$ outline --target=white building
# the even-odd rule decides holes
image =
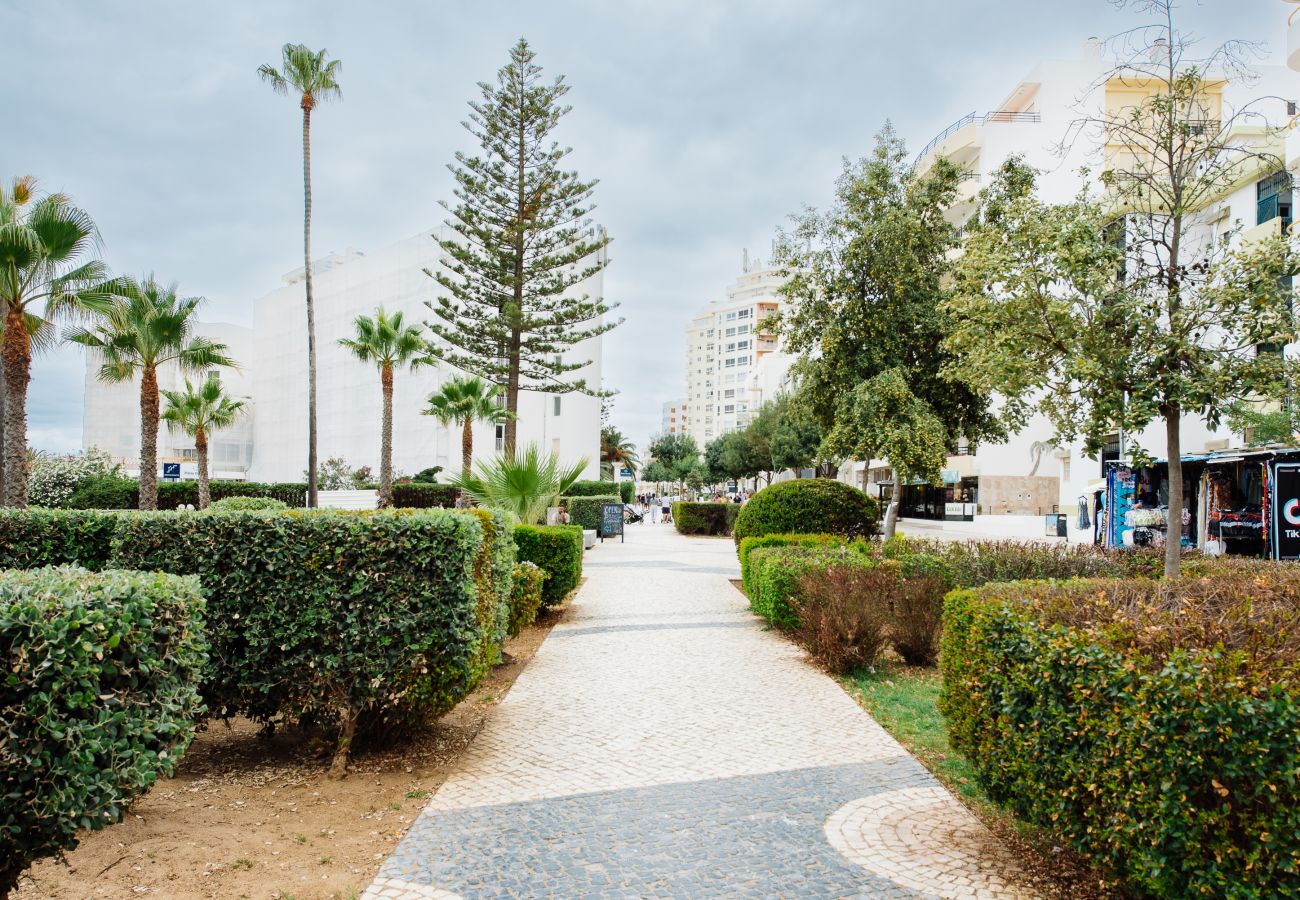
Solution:
[[[666,435],[685,433],[689,433],[690,406],[685,398],[665,402],[662,406],[662,413],[660,435]]]
[[[776,333],[764,326],[767,319],[781,310],[784,300],[778,292],[783,280],[778,269],[756,260],[751,264],[746,253],[742,274],[727,290],[724,300],[711,300],[706,310],[695,316],[687,330],[687,401],[692,409],[688,429],[701,449],[715,437],[747,426],[754,411],[783,385],[792,359],[781,351]]]
[[[435,317],[425,303],[444,291],[424,270],[438,270],[442,253],[435,237],[448,237],[447,229],[425,232],[370,253],[332,254],[314,264],[318,374],[318,458],[342,457],[353,467],[366,465],[378,473],[382,403],[378,372],[338,345],[338,340],[355,335],[354,320],[382,306],[390,313],[402,310],[408,323],[420,324]],[[203,334],[215,329],[242,333],[243,346],[233,354],[243,365],[240,390],[252,398],[251,415],[244,421],[245,469],[238,476],[258,481],[301,481],[305,476],[307,451],[307,353],[303,270],[285,275],[283,285],[255,301],[253,329],[203,325]],[[393,471],[410,474],[437,464],[452,472],[460,470],[460,428],[446,428],[422,413],[428,396],[457,370],[442,366],[396,372],[394,382]],[[600,399],[578,394],[557,395],[523,391],[519,400],[518,441],[521,446],[534,442],[559,453],[565,462],[587,459],[586,478],[599,476]],[[138,459],[138,413],[127,414],[121,387],[95,383],[89,361],[83,445],[100,446],[127,460]],[[598,336],[568,350],[563,358],[591,363],[572,375],[598,389],[601,384],[602,339]],[[474,429],[476,457],[502,446],[504,427],[479,424]],[[603,276],[599,273],[574,292],[603,297]],[[100,415],[99,408],[120,410],[116,415]],[[124,423],[137,434],[125,441]]]

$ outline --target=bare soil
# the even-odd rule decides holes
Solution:
[[[544,612],[536,624],[505,644],[506,659],[465,699],[429,730],[392,748],[355,753],[346,779],[328,780],[329,748],[294,730],[263,738],[256,723],[243,719],[214,723],[197,737],[173,778],[162,780],[128,811],[123,822],[86,835],[65,862],[52,858],[33,865],[12,896],[19,900],[139,897],[149,895],[170,898],[275,898],[301,900],[357,897],[441,783],[548,634],[567,613],[568,606]]]

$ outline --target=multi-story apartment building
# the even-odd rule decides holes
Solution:
[[[376,368],[360,362],[337,342],[355,334],[355,319],[382,306],[389,312],[403,311],[407,322],[418,323],[434,318],[426,303],[443,291],[424,271],[438,269],[443,252],[435,238],[450,236],[446,228],[422,233],[370,253],[332,254],[314,264],[318,369],[318,451],[320,459],[342,457],[354,466],[367,465],[378,472],[380,440],[381,390]],[[213,451],[217,475],[264,481],[297,481],[305,475],[307,448],[307,358],[302,269],[284,275],[282,285],[254,302],[252,329],[226,325],[201,325],[198,330],[229,343],[242,369],[224,376],[234,394],[251,398],[250,410],[235,429],[216,435]],[[448,428],[422,413],[428,396],[457,371],[442,365],[395,374],[393,460],[394,471],[412,473],[433,465],[460,470],[460,427]],[[520,396],[518,441],[558,452],[566,463],[587,459],[587,478],[599,477],[600,400],[583,394],[550,394],[524,391]],[[138,390],[128,385],[107,385],[93,378],[98,362],[89,359],[82,445],[102,447],[133,466],[139,454]],[[569,349],[563,357],[591,363],[572,375],[599,389],[602,378],[602,338],[596,337]],[[474,446],[480,454],[502,446],[504,426],[474,425]],[[159,457],[193,455],[192,442],[164,435]],[[599,272],[574,292],[602,297],[603,279]],[[222,468],[226,456],[233,466]]]
[[[779,339],[766,321],[780,310],[783,302],[778,290],[783,282],[779,269],[756,260],[751,263],[746,255],[740,277],[727,290],[725,299],[711,301],[706,309],[694,317],[687,331],[687,399],[691,409],[688,431],[702,448],[715,437],[748,425],[753,412],[781,386],[789,367],[790,358],[781,351]]]
[[[665,402],[662,407],[662,418],[660,434],[665,435],[689,433],[689,404],[686,398]]]

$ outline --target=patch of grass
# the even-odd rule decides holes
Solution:
[[[390,803],[388,808],[391,810],[400,810],[402,807],[401,803],[395,802]]]
[[[233,870],[250,870],[254,865],[253,860],[242,857],[235,860],[230,867]]]
[[[422,789],[408,790],[404,796],[408,799],[421,799],[428,796],[429,791]]]
[[[319,858],[319,865],[327,865],[331,863],[331,857],[326,855]]]
[[[295,841],[299,844],[304,844],[307,842],[307,838],[305,834],[295,834]]]

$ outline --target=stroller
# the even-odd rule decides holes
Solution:
[[[624,519],[625,523],[638,523],[642,521],[644,517],[635,507],[629,504],[624,504]]]

